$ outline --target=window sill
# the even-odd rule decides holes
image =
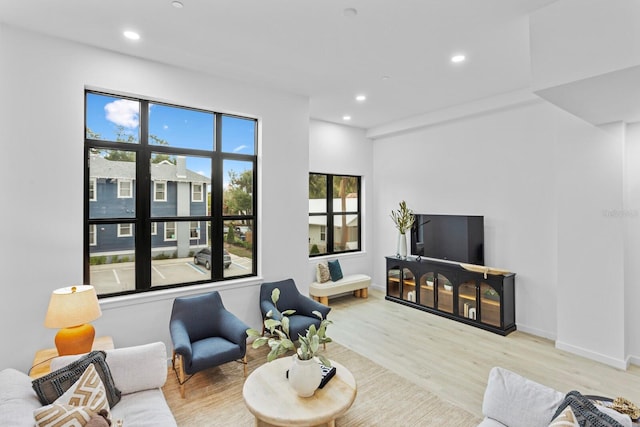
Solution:
[[[174,288],[132,295],[126,295],[103,298],[99,300],[100,306],[102,310],[107,310],[136,305],[152,303],[167,300],[172,300],[179,297],[195,295],[216,290],[221,291],[229,289],[235,289],[258,286],[264,281],[262,277],[257,276],[255,277],[196,285],[186,287]]]

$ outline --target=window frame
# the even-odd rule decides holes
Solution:
[[[97,246],[97,225],[95,224],[90,224],[89,227],[89,233],[88,231],[89,237],[89,245],[92,246]]]
[[[165,221],[163,225],[163,241],[167,242],[176,241],[177,241],[177,221]],[[169,230],[172,229],[173,231],[173,236],[175,237],[168,237],[168,230]],[[173,224],[172,227],[169,227],[169,224]]]
[[[162,180],[158,180],[158,181],[154,180],[153,199],[154,202],[167,202],[167,181]],[[163,193],[164,198],[160,199],[161,198],[157,198],[159,184],[160,184],[164,186]]]
[[[125,237],[133,237],[133,224],[129,223],[121,223],[117,224],[117,236],[118,238]],[[126,233],[121,230],[123,230],[123,226],[127,226],[129,231]]]
[[[133,191],[134,181],[135,180],[118,178],[117,181],[117,198],[120,199],[126,199],[133,198]],[[128,185],[128,189],[129,195],[122,195],[122,189],[125,188],[121,185],[125,183],[129,184]]]
[[[103,255],[112,256],[107,248],[101,250],[90,244],[90,228],[96,230],[93,240],[97,241],[97,230],[104,226],[114,227],[117,223],[129,223],[133,226],[132,246],[127,249],[135,263],[135,284],[125,290],[114,292],[97,290],[99,298],[155,291],[258,276],[258,226],[259,222],[258,201],[258,150],[260,122],[257,118],[206,110],[115,93],[85,89],[85,127],[87,126],[88,96],[95,95],[139,102],[139,138],[132,141],[102,139],[100,135],[85,130],[84,139],[84,224],[83,277],[84,283],[91,284],[92,270],[92,257]],[[208,181],[200,182],[202,191],[202,202],[208,203],[205,212],[188,215],[165,213],[159,216],[152,216],[152,205],[155,195],[155,185],[149,165],[155,154],[206,158],[210,159],[211,168],[210,175],[211,184],[207,186]],[[194,281],[179,283],[157,284],[152,281],[154,253],[165,242],[166,230],[158,230],[157,223],[174,222],[176,233],[181,229],[180,223],[198,222],[207,224],[206,230],[201,229],[197,240],[204,240],[212,248],[211,273],[203,279],[187,279]],[[176,108],[178,113],[187,110],[209,113],[213,121],[213,132],[211,148],[156,145],[152,144],[149,126],[149,106],[159,104]],[[117,209],[110,211],[108,217],[99,217],[90,209],[89,182],[92,178],[90,168],[91,155],[109,150],[134,152],[135,176],[131,179],[110,178],[119,186],[111,194],[114,199],[133,198],[133,205],[123,205],[122,215]],[[251,213],[231,214],[223,211],[224,181],[223,164],[225,160],[248,162],[247,169],[252,172]],[[252,244],[249,249],[247,270],[225,277],[223,226],[228,221],[248,221],[253,227]],[[253,126],[253,147],[252,154],[223,151],[222,124],[224,117],[234,117],[247,120],[249,129]],[[129,192],[122,197],[120,181],[129,181]],[[167,200],[171,199],[168,182],[164,191]],[[194,240],[188,233],[187,240]],[[97,194],[97,181],[94,188]]]
[[[191,185],[191,201],[195,203],[199,203],[204,202],[204,194],[206,186],[206,183],[200,182],[192,182]],[[195,195],[196,193],[195,188],[196,186],[200,186],[200,192],[199,190],[200,198],[196,200]]]
[[[309,212],[309,217],[317,216],[322,216],[326,217],[325,233],[326,251],[320,253],[312,254],[309,247],[309,258],[357,252],[362,252],[362,177],[358,175],[344,174],[335,174],[316,172],[309,172],[309,178],[313,175],[321,175],[326,177],[326,189],[325,212]],[[335,243],[334,228],[335,230],[334,217],[337,215],[356,215],[358,224],[357,243],[357,249],[334,250]],[[344,177],[355,178],[357,181],[357,210],[338,211],[334,209],[333,204],[334,195],[333,194],[333,180],[337,177]]]
[[[90,202],[94,202],[98,200],[97,197],[97,178],[90,178],[89,183],[89,195],[88,197]]]

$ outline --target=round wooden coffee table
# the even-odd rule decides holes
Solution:
[[[349,409],[356,397],[357,389],[354,377],[343,365],[331,360],[332,366],[336,366],[336,375],[321,389],[316,390],[313,396],[305,398],[299,397],[288,383],[286,372],[292,364],[292,357],[284,357],[264,364],[252,372],[245,381],[243,389],[243,395],[245,403],[249,410],[256,418],[256,426],[308,426],[327,425],[331,427],[335,427],[335,420]]]

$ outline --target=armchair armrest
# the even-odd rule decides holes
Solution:
[[[297,314],[305,315],[310,316],[314,316],[313,311],[317,311],[321,313],[324,319],[326,318],[331,309],[331,308],[312,299],[300,294],[298,301],[298,307]]]
[[[219,332],[222,337],[238,345],[243,349],[243,354],[246,347],[247,336],[246,332],[249,327],[232,313],[226,310],[222,310],[220,313],[219,323],[217,327]]]
[[[170,332],[171,338],[173,343],[174,351],[182,356],[190,363],[192,359],[192,350],[191,343],[188,332],[183,322],[179,319],[175,319],[170,322]]]
[[[261,301],[260,302],[260,306],[262,314],[263,319],[265,318],[267,313],[271,310],[273,313],[273,318],[278,320],[280,319],[279,312],[271,300],[263,300]]]

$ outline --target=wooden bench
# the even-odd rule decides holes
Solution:
[[[371,282],[371,278],[369,276],[362,274],[354,274],[348,275],[337,281],[329,281],[324,283],[314,282],[310,283],[309,292],[310,296],[315,300],[325,305],[329,305],[328,302],[329,297],[348,292],[353,292],[355,297],[364,298],[368,298],[368,288]]]

